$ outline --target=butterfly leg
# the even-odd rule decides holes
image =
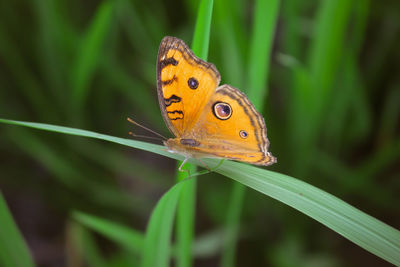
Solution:
[[[218,169],[222,164],[225,160],[226,159],[221,159],[218,165],[211,170],[214,171]]]
[[[198,159],[209,172],[211,172],[211,170],[199,157]]]
[[[190,170],[188,169],[183,169],[183,167],[188,160],[188,158],[185,158],[180,166],[178,170],[181,172],[187,172],[189,178],[191,176],[190,174]]]
[[[226,159],[221,159],[221,160],[218,164],[218,165],[211,169],[205,164],[200,159],[199,161],[201,162],[206,166],[207,170],[203,170],[194,174],[191,175],[191,177],[193,177],[202,175],[213,172],[214,171],[218,169],[222,164],[225,160]]]

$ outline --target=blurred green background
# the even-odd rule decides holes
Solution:
[[[400,225],[400,4],[396,1],[314,1],[284,0],[279,2],[278,15],[269,65],[263,114],[267,124],[272,153],[278,157],[278,163],[269,169],[299,178],[340,198],[354,206],[398,229]],[[127,116],[165,135],[170,136],[161,116],[156,93],[155,65],[159,43],[165,35],[176,36],[191,44],[199,1],[135,1],[131,0],[97,1],[57,0],[1,1],[0,5],[0,117],[74,127],[126,138],[133,127],[126,120]],[[92,250],[96,249],[107,266],[131,266],[129,254],[101,235],[87,230],[70,216],[74,210],[84,211],[143,232],[153,207],[160,197],[175,181],[176,162],[150,153],[100,141],[16,127],[0,125],[0,188],[38,266],[80,266],[91,253],[84,250],[75,235],[90,236]],[[237,266],[389,266],[389,264],[293,209],[251,190],[247,190],[242,210],[239,240],[235,257]],[[215,0],[208,60],[216,65],[222,76],[222,83],[230,84],[246,92],[247,78],[256,70],[248,69],[251,28],[255,6],[253,1],[238,1]],[[195,266],[220,266],[221,238],[226,216],[226,206],[231,196],[233,181],[213,173],[198,177],[196,212],[196,239],[203,242],[196,253]],[[134,128],[135,133],[142,133],[141,129]]]

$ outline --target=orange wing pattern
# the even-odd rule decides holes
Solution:
[[[207,103],[217,87],[220,81],[220,75],[213,64],[206,62],[195,56],[183,41],[177,38],[167,36],[162,40],[158,54],[157,65],[157,81],[158,97],[163,117],[170,131],[177,137],[185,136],[195,125],[202,110]]]
[[[267,137],[267,131],[263,117],[257,112],[255,108],[245,95],[239,90],[228,85],[223,85],[218,87],[205,108],[196,126],[193,130],[193,139],[197,140],[201,140],[201,145],[192,148],[200,153],[211,154],[219,157],[232,159],[260,165],[270,165],[276,162],[276,158],[268,151],[269,145],[269,141]]]
[[[168,139],[165,143],[171,151],[182,153],[187,157],[218,157],[231,159],[259,165],[271,165],[277,161],[268,150],[269,142],[263,117],[257,111],[245,95],[237,89],[227,85],[223,85],[217,88],[220,81],[220,76],[215,66],[196,57],[182,40],[172,37],[166,37],[161,41],[157,62],[157,80],[158,96],[162,114],[167,126],[176,138]]]

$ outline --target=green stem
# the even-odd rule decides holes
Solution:
[[[196,193],[196,179],[191,178],[185,184],[178,203],[177,218],[176,241],[177,239],[177,267],[183,267],[192,266],[192,247],[194,232]],[[199,7],[195,30],[193,39],[192,48],[193,51],[196,55],[204,60],[207,60],[210,35],[210,31],[213,5],[213,0],[202,0]],[[192,174],[196,172],[196,166],[188,163],[183,167]],[[180,181],[188,177],[186,172],[179,172],[177,175],[177,181]]]

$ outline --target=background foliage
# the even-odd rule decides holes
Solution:
[[[215,63],[221,74],[223,83],[228,83],[251,95],[247,88],[267,88],[261,98],[272,150],[279,162],[271,169],[297,177],[337,196],[373,216],[399,229],[400,177],[399,171],[400,147],[399,126],[400,104],[400,68],[398,3],[394,1],[311,1],[285,0],[277,3],[277,19],[271,55],[251,55],[252,47],[261,41],[252,39],[252,27],[257,11],[262,15],[266,7],[256,2],[215,0],[208,61]],[[199,3],[195,1],[84,1],[19,0],[0,2],[0,116],[6,118],[69,126],[124,137],[133,128],[126,121],[127,115],[168,136],[159,110],[155,85],[155,62],[159,43],[164,35],[173,35],[191,43]],[[80,266],[84,261],[91,266],[131,266],[139,261],[134,252],[144,248],[143,236],[151,211],[163,193],[174,184],[175,162],[149,153],[103,142],[2,125],[0,132],[0,188],[37,266]],[[241,206],[238,234],[234,258],[237,266],[300,266],[384,265],[388,264],[311,219],[280,203],[248,189],[236,204]],[[195,263],[199,266],[229,265],[221,238],[230,219],[227,204],[237,199],[232,181],[214,173],[199,177],[197,186]],[[119,243],[126,242],[127,246],[122,248],[110,240],[107,226],[93,231],[93,218],[74,210],[82,211],[129,227],[129,235],[124,227],[112,232]],[[264,70],[248,68],[258,58],[265,58],[266,66]],[[267,75],[262,85],[252,83],[252,75]]]

